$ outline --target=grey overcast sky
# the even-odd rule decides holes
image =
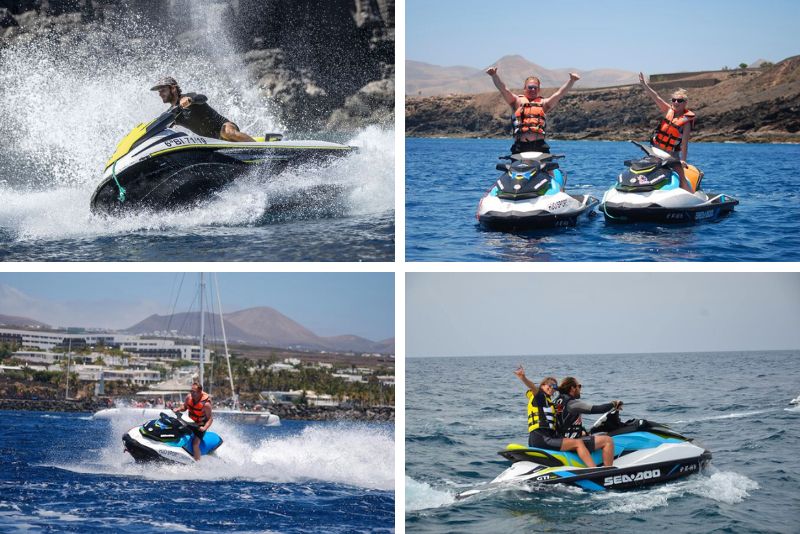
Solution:
[[[632,353],[800,349],[800,273],[408,273],[406,280],[406,353],[410,357],[448,356]]]
[[[171,312],[177,295],[176,313],[188,311],[197,292],[199,273],[0,273],[0,314],[26,317],[57,326],[73,326],[115,328],[128,327],[155,313],[164,315]],[[230,312],[260,306],[272,307],[316,333],[325,336],[345,334],[357,335],[376,341],[394,337],[394,273],[218,273],[223,311]],[[178,290],[182,279],[184,284],[178,296]],[[193,312],[198,309],[195,302]]]
[[[406,58],[443,66],[461,65],[484,69],[503,56],[517,54],[546,68],[566,68],[589,69],[608,68],[657,73],[719,69],[726,65],[731,68],[760,59],[776,62],[800,53],[797,25],[800,20],[800,2],[792,0],[673,0],[663,3],[644,2],[640,0],[619,0],[600,2],[593,0],[561,0],[545,3],[523,0],[406,0]]]

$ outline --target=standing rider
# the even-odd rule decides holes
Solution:
[[[194,434],[192,440],[193,456],[196,461],[201,460],[200,445],[205,433],[212,424],[213,420],[211,401],[207,393],[202,391],[202,386],[196,382],[191,385],[191,392],[185,399],[183,406],[174,410],[175,414],[188,410],[190,418],[199,426],[192,427]]]
[[[695,113],[687,108],[688,96],[686,90],[679,88],[671,94],[671,105],[664,101],[646,82],[643,73],[639,72],[639,80],[648,95],[654,101],[660,112],[665,115],[657,127],[651,139],[651,145],[665,151],[680,161],[680,165],[675,165],[675,171],[679,174],[680,187],[690,192],[694,192],[695,188],[687,179],[684,168],[690,168],[687,161],[689,139],[696,117]],[[699,172],[692,166],[692,173]]]
[[[546,129],[546,114],[553,110],[559,101],[581,77],[576,73],[570,73],[570,79],[552,95],[546,98],[540,97],[540,80],[536,77],[528,77],[525,82],[523,95],[516,95],[510,92],[497,74],[497,66],[492,66],[485,71],[492,79],[494,84],[514,112],[514,143],[511,149],[512,154],[530,151],[549,153],[550,148],[545,141]]]
[[[538,387],[525,376],[524,370],[521,365],[513,372],[529,389],[525,392],[528,399],[528,414],[529,446],[533,447],[566,451],[574,450],[587,467],[597,467],[588,450],[586,438],[576,439],[559,436],[556,430],[555,409],[551,398],[557,389],[557,380],[553,377],[546,377]]]
[[[590,452],[602,448],[603,465],[609,467],[613,465],[614,451],[614,441],[609,435],[589,435],[582,423],[582,414],[590,413],[595,414],[604,413],[612,409],[621,410],[623,402],[614,400],[607,404],[593,405],[585,401],[580,400],[582,385],[573,377],[565,377],[559,387],[559,395],[555,403],[557,428],[560,434],[565,437],[582,439]]]
[[[184,111],[176,117],[175,123],[188,129],[200,136],[239,142],[256,142],[252,137],[239,131],[238,126],[224,117],[207,104],[207,96],[195,93],[182,93],[177,81],[171,77],[165,77],[158,81],[156,85],[152,87],[150,91],[157,91],[163,102],[175,106],[179,104]]]

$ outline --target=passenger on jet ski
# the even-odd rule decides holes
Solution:
[[[686,90],[679,88],[671,94],[671,105],[664,101],[645,81],[643,73],[639,72],[640,83],[659,109],[665,116],[658,125],[651,139],[651,145],[665,151],[680,161],[680,165],[675,165],[674,170],[678,173],[680,181],[680,187],[692,193],[696,188],[687,179],[684,168],[690,168],[687,163],[688,145],[692,127],[696,118],[696,114],[687,108],[688,95]],[[692,172],[697,172],[693,167]]]
[[[557,380],[553,377],[546,377],[538,387],[525,376],[524,370],[521,365],[514,373],[529,389],[525,392],[528,399],[528,416],[529,446],[534,447],[564,451],[575,451],[587,467],[597,467],[591,456],[589,446],[594,447],[594,441],[589,438],[574,439],[560,436],[557,431],[554,406],[552,397],[557,390]]]
[[[186,398],[182,406],[173,411],[177,414],[187,410],[191,419],[199,425],[198,427],[192,427],[194,434],[192,441],[193,456],[197,462],[201,459],[200,443],[205,433],[212,424],[213,420],[211,401],[207,393],[202,391],[202,386],[196,382],[191,385],[191,392]]]
[[[613,409],[620,411],[623,403],[617,399],[605,404],[593,405],[580,399],[582,386],[574,377],[565,377],[558,388],[559,395],[554,404],[556,413],[556,424],[559,434],[566,438],[582,439],[590,451],[602,449],[603,466],[612,466],[614,457],[614,441],[607,435],[590,435],[583,425],[582,414],[599,414],[607,412]]]
[[[560,100],[580,77],[577,73],[570,73],[570,79],[552,95],[546,98],[541,97],[539,92],[541,84],[537,77],[531,76],[525,80],[523,95],[516,95],[510,92],[497,74],[497,67],[493,66],[485,71],[491,77],[494,84],[512,109],[514,116],[514,143],[511,149],[511,154],[517,154],[523,152],[542,152],[549,153],[550,148],[545,141],[546,129],[546,114],[553,110]]]
[[[256,142],[251,136],[241,132],[236,124],[230,121],[208,105],[206,95],[191,93],[184,94],[175,79],[171,77],[164,77],[150,90],[157,91],[163,102],[168,103],[173,107],[179,104],[184,111],[176,117],[175,123],[188,129],[200,136],[226,140],[236,142]]]

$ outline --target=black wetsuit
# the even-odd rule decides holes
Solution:
[[[179,96],[192,98],[192,104],[177,117],[175,124],[186,128],[198,135],[205,137],[220,139],[220,135],[223,124],[230,121],[207,104],[207,96],[195,93],[186,93]]]

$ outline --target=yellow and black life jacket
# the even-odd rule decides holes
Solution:
[[[694,112],[687,110],[679,117],[674,117],[674,111],[671,107],[665,116],[661,121],[655,131],[651,139],[652,145],[667,152],[673,153],[680,150],[683,131],[683,127],[688,123],[694,124],[695,116]]]
[[[538,97],[530,101],[528,101],[520,105],[514,112],[514,136],[519,138],[523,135],[529,133],[539,134],[545,136],[546,121],[545,112],[543,108],[543,98]]]
[[[205,424],[207,420],[204,410],[205,405],[211,402],[207,393],[203,392],[199,401],[195,403],[191,394],[187,397],[186,404],[190,418],[201,426]]]
[[[528,400],[528,431],[530,432],[541,429],[549,429],[555,431],[556,429],[554,405],[550,397],[541,390],[535,395],[529,390],[526,393]]]

